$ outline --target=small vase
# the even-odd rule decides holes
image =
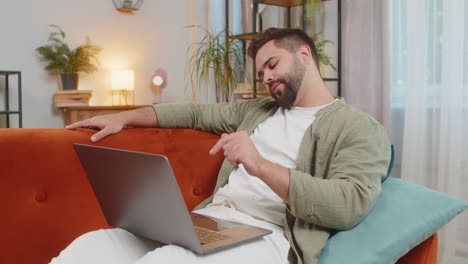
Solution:
[[[63,90],[77,90],[78,86],[78,81],[79,77],[77,73],[62,73],[61,76],[62,86]]]

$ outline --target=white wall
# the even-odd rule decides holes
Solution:
[[[61,112],[53,107],[52,95],[58,89],[57,76],[49,76],[34,49],[46,43],[49,31],[48,24],[57,24],[66,32],[69,45],[73,48],[83,43],[88,35],[92,42],[104,48],[100,55],[101,66],[98,72],[81,76],[79,89],[93,89],[92,105],[111,105],[110,70],[117,68],[131,68],[135,70],[135,104],[141,105],[153,103],[154,95],[151,89],[151,78],[155,69],[162,67],[168,71],[168,85],[162,92],[161,102],[183,102],[190,101],[190,93],[186,87],[186,52],[190,39],[190,31],[183,28],[193,23],[191,7],[197,2],[184,0],[170,1],[148,0],[144,2],[140,9],[132,14],[120,13],[115,9],[111,0],[82,0],[78,1],[66,0],[0,0],[0,70],[17,70],[22,72],[23,104],[23,127],[63,127]],[[3,84],[0,83],[0,101],[3,102],[2,93]]]

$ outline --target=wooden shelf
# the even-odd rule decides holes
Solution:
[[[303,0],[256,0],[257,3],[261,4],[278,6],[285,7],[289,7],[302,6],[303,4]],[[322,2],[328,1],[330,0],[322,0]]]
[[[149,105],[145,105],[141,106],[135,105],[123,105],[121,106],[78,106],[64,107],[60,107],[61,109],[68,110],[82,110],[99,111],[104,110],[121,111],[130,110],[148,106],[151,106]]]
[[[303,2],[302,0],[256,0],[257,3],[262,4],[279,6],[286,7],[291,7],[300,6],[304,3]]]
[[[243,33],[245,34],[231,35],[228,37],[232,39],[247,40],[251,40],[255,37],[256,33]]]

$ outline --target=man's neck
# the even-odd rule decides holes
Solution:
[[[334,101],[335,99],[329,91],[328,88],[321,79],[314,82],[309,82],[309,84],[302,87],[298,94],[298,99],[295,104],[295,106],[304,107],[314,107],[328,104]]]

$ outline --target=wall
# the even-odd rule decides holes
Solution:
[[[40,61],[34,49],[46,43],[49,31],[48,24],[57,24],[66,32],[69,45],[73,48],[84,43],[86,36],[90,37],[91,41],[103,48],[99,58],[101,63],[99,71],[88,75],[81,76],[79,89],[93,89],[92,105],[111,105],[110,70],[116,68],[131,68],[135,70],[135,104],[142,105],[151,104],[155,98],[151,88],[151,77],[155,69],[162,67],[168,71],[168,85],[162,93],[161,102],[181,102],[190,101],[190,93],[186,86],[185,75],[186,54],[191,35],[184,27],[192,23],[193,12],[190,10],[197,1],[145,1],[139,10],[132,14],[120,13],[115,9],[111,0],[100,1],[90,0],[73,1],[69,0],[43,0],[39,1],[17,0],[12,1],[2,0],[0,7],[0,70],[17,70],[22,72],[23,104],[23,127],[63,127],[61,112],[53,107],[52,96],[58,88],[57,76],[51,76],[43,69],[45,64]],[[3,95],[3,81],[0,85],[0,99]],[[4,100],[0,100],[1,108]]]

